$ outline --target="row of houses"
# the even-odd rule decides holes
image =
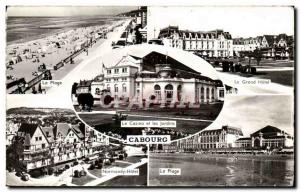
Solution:
[[[105,136],[87,127],[82,123],[76,124],[58,123],[53,126],[43,127],[38,124],[22,123],[18,128],[16,132],[9,136],[13,135],[11,143],[6,147],[8,148],[12,146],[16,147],[17,143],[22,146],[19,146],[22,150],[18,152],[19,161],[23,163],[24,168],[28,171],[35,169],[58,164],[94,155],[99,147],[109,145],[109,139]]]
[[[161,29],[158,38],[162,40],[163,44],[166,46],[173,47],[185,50],[194,52],[202,57],[207,58],[226,58],[236,56],[241,56],[240,52],[252,52],[256,49],[263,49],[263,56],[270,58],[278,57],[287,58],[293,56],[294,48],[294,37],[285,34],[273,35],[266,35],[254,37],[246,38],[232,38],[232,35],[228,32],[218,29],[210,31],[202,32],[204,31],[196,31],[182,30],[177,26],[168,26],[168,27]]]
[[[294,51],[294,38],[293,36],[289,36],[286,34],[281,34],[277,35],[266,35],[254,37],[244,38],[234,38],[233,41],[233,47],[234,55],[239,56],[240,56],[240,53],[245,52],[252,52],[257,49],[263,50],[262,51],[262,53],[264,57],[269,58],[279,57],[284,58],[288,58],[293,57]]]
[[[243,137],[243,133],[241,128],[229,126],[226,125],[219,129],[209,130],[205,130],[191,137],[173,142],[169,145],[163,145],[158,149],[168,152],[192,150],[195,151],[206,150],[239,149],[267,149],[292,148],[294,145],[294,138],[289,134],[276,127],[271,126],[269,125],[264,127],[253,133],[248,137]]]

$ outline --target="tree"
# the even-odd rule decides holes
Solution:
[[[72,94],[76,94],[76,90],[78,85],[78,83],[73,83],[72,88]]]
[[[142,42],[142,34],[140,32],[138,27],[136,27],[135,30],[136,40],[136,44],[141,44]]]
[[[142,149],[142,150],[146,155],[147,151],[147,146],[143,146]]]
[[[93,107],[94,103],[94,99],[93,96],[89,93],[82,93],[80,94],[79,94],[77,98],[78,102],[78,104],[84,106],[82,107],[86,106],[88,107],[88,111],[91,111],[89,110]]]
[[[16,136],[15,136],[13,140],[11,145],[7,148],[6,153],[6,157],[7,167],[11,167],[15,169],[17,173],[18,172],[21,172],[26,171],[26,167],[23,162],[24,143],[24,137]]]

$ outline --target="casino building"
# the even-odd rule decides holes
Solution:
[[[166,152],[183,151],[189,151],[187,150],[198,151],[204,150],[213,151],[227,149],[238,150],[236,151],[247,149],[258,149],[256,150],[264,149],[293,148],[294,144],[294,138],[289,134],[285,132],[278,128],[269,125],[251,134],[250,137],[243,137],[242,129],[234,127],[225,125],[220,129],[209,130],[205,130],[191,137],[172,142],[170,145],[157,145],[155,150],[162,150]]]
[[[143,51],[143,53],[135,53],[122,55],[120,59],[110,66],[106,66],[103,62],[103,75],[98,75],[91,84],[91,93],[97,101],[101,96],[104,91],[109,92],[114,99],[126,101],[132,101],[134,98],[136,101],[151,100],[155,103],[170,102],[210,103],[224,100],[224,88],[222,82],[216,78],[210,77],[192,67],[193,60],[189,60],[189,56],[196,57],[199,65],[198,67],[205,72],[205,67],[212,67],[205,63],[205,65],[201,66],[202,59],[187,52],[188,57],[180,57],[171,51],[168,52],[168,48],[162,46],[164,51],[160,49],[155,49],[159,45],[146,45],[155,48],[148,51]]]
[[[278,147],[286,148],[293,147],[294,139],[291,135],[277,128],[269,125],[251,134],[250,137],[244,138],[239,138],[236,142],[237,147],[246,148],[262,148],[266,147],[273,148],[280,148]]]

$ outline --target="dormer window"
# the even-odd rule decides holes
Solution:
[[[111,74],[111,70],[107,70],[107,74]]]
[[[114,73],[117,74],[119,73],[119,69],[114,69]]]

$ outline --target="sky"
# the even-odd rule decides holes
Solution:
[[[148,37],[152,38],[157,37],[160,30],[161,29],[171,25],[179,26],[180,29],[186,29],[194,31],[207,31],[217,29],[222,29],[225,31],[230,32],[233,37],[253,37],[266,34],[274,35],[282,33],[286,33],[291,36],[294,32],[294,11],[292,7],[238,7],[228,6],[226,7],[152,7],[148,8]]]
[[[10,6],[12,7],[7,7],[7,16],[61,16],[83,16],[104,15],[114,15],[136,9],[139,7],[125,6]]]
[[[7,97],[6,103],[6,107],[7,109],[19,107],[24,107],[45,108],[56,108],[69,109],[73,109],[72,101],[70,97],[62,97],[61,95],[55,94],[39,94],[35,95],[31,94],[8,94]]]
[[[293,100],[292,96],[286,95],[262,95],[252,96],[235,96],[225,97],[225,103],[221,112],[217,118],[207,129],[220,129],[224,125],[232,126],[241,128],[245,137],[249,137],[250,134],[268,125],[274,126],[290,134],[294,135],[293,117],[294,113],[293,109],[294,107]]]

